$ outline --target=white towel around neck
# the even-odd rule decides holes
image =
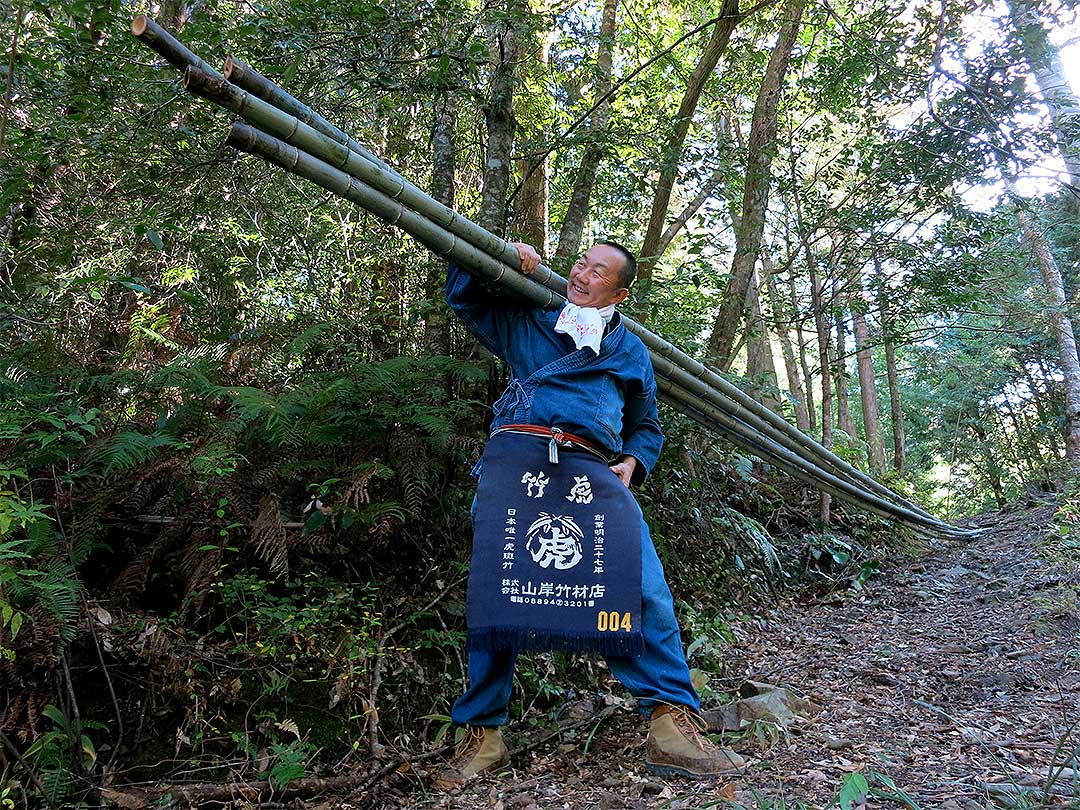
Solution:
[[[599,355],[604,328],[613,316],[616,307],[612,304],[601,308],[577,306],[567,301],[560,313],[554,328],[556,332],[567,334],[574,340],[577,350],[587,346]]]

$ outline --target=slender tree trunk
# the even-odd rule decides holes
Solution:
[[[18,53],[18,47],[23,21],[23,9],[21,4],[17,7],[13,7],[14,23],[6,67],[6,76],[4,82],[4,92],[2,110],[0,114],[0,152],[1,154],[6,140],[7,129],[10,111],[15,70]]]
[[[1080,147],[1080,103],[1067,77],[1058,50],[1049,40],[1039,13],[1039,4],[1033,0],[1010,0],[1011,16],[1024,51],[1025,59],[1031,68],[1050,114],[1051,124],[1062,155],[1073,191],[1073,212],[1078,211],[1077,198],[1080,193]]]
[[[886,467],[885,452],[881,432],[876,381],[869,342],[869,332],[863,308],[866,303],[860,299],[852,309],[857,354],[864,433],[869,449],[868,463],[871,473],[880,478],[884,475]],[[856,274],[857,292],[862,300],[861,284]]]
[[[549,186],[547,170],[547,162],[545,157],[531,172],[522,187],[517,214],[518,230],[523,241],[534,246],[542,257],[550,255],[549,220]],[[531,159],[519,159],[518,166],[524,171],[534,164]]]
[[[895,340],[889,333],[885,333],[884,342],[890,403],[890,412],[892,428],[893,450],[892,468],[901,476],[906,473],[906,439],[901,396],[900,392],[896,357]]]
[[[534,246],[542,256],[550,256],[548,163],[546,155],[537,163],[534,155],[517,159],[518,168],[524,177],[521,191],[517,199],[515,218],[518,233],[523,241]],[[551,94],[547,90],[547,77],[550,58],[550,37],[545,33],[536,54],[537,58],[528,62],[528,71],[531,75],[529,84],[537,88],[531,92],[529,105],[533,112],[533,119],[528,122],[529,135],[533,142],[538,143],[543,139],[544,131],[550,120],[553,101]],[[518,116],[517,121],[524,123],[527,116]]]
[[[724,0],[721,10],[723,16],[716,23],[709,40],[688,82],[661,158],[660,175],[653,199],[645,235],[640,251],[639,282],[646,293],[651,280],[652,269],[662,252],[661,240],[665,230],[665,222],[675,181],[677,177],[683,149],[695,111],[704,88],[725,50],[738,21],[739,0]]]
[[[458,115],[457,98],[452,92],[442,91],[436,94],[434,124],[431,137],[432,165],[431,196],[449,207],[454,208],[456,192],[456,167],[455,146]],[[425,346],[428,354],[451,355],[449,316],[442,293],[443,270],[445,263],[441,260],[431,261],[425,285],[425,296],[432,305],[426,323]]]
[[[605,99],[595,110],[590,121],[589,135],[575,179],[565,218],[560,229],[555,255],[556,260],[576,257],[581,247],[581,242],[589,212],[591,196],[598,168],[606,152],[606,131],[610,116],[610,101]],[[605,0],[601,24],[596,66],[596,99],[604,98],[611,86],[612,55],[616,26],[618,0]]]
[[[836,361],[834,367],[834,372],[837,397],[838,427],[851,438],[856,438],[856,432],[850,407],[848,383],[846,364],[846,327],[844,314],[845,308],[841,299],[842,289],[840,283],[834,279],[833,290],[834,307],[837,313],[835,321],[836,343]]]
[[[874,260],[876,277],[878,278],[881,325],[886,362],[892,430],[893,449],[892,468],[901,476],[906,472],[906,440],[902,404],[897,367],[894,329],[888,297],[888,292],[879,260],[875,255]]]
[[[747,324],[747,375],[753,382],[754,389],[751,393],[757,401],[774,412],[779,412],[779,403],[774,392],[779,388],[768,330],[761,303],[759,280],[755,272],[748,294],[750,298],[747,309],[752,314]]]
[[[727,167],[722,164],[715,168],[713,172],[701,187],[697,194],[669,224],[662,235],[656,251],[657,256],[662,255],[676,235],[683,229],[688,222],[723,181],[727,173]]]
[[[508,0],[504,15],[490,25],[489,46],[494,67],[491,75],[490,94],[485,110],[487,141],[484,170],[484,178],[478,224],[499,235],[505,235],[507,216],[506,206],[515,130],[513,99],[516,62],[518,58],[520,20],[528,13],[519,0]]]
[[[1050,321],[1056,334],[1064,379],[1066,412],[1066,456],[1074,466],[1080,463],[1080,362],[1077,355],[1077,345],[1072,322],[1067,313],[1067,301],[1062,276],[1048,243],[1023,209],[1017,208],[1017,216],[1023,236],[1030,246],[1040,270],[1050,304]]]
[[[776,147],[777,111],[784,79],[805,6],[807,0],[787,0],[777,43],[771,54],[755,105],[749,139],[742,212],[742,226],[738,231],[730,278],[708,342],[708,352],[723,371],[730,368],[735,340],[744,317],[747,288],[757,263],[763,232],[771,178],[771,161]]]
[[[803,328],[803,319],[799,315],[799,308],[795,285],[795,275],[793,271],[789,276],[788,293],[788,299],[792,314],[794,313],[799,365],[803,376],[803,389],[806,399],[806,407],[808,419],[808,430],[813,433],[817,428],[816,420],[817,416],[812,384],[812,375],[807,357],[807,343]]]
[[[821,444],[828,449],[833,447],[832,385],[831,381],[829,352],[830,342],[830,329],[824,303],[823,286],[818,274],[812,254],[807,247],[806,252],[811,285],[811,304],[813,311],[818,339],[821,388]],[[820,518],[823,526],[828,526],[830,515],[830,495],[822,492],[821,501]]]
[[[771,260],[764,258],[763,263],[766,274],[766,283],[777,336],[780,343],[790,392],[795,400],[795,409],[796,423],[800,430],[807,432],[811,429],[807,401],[802,383],[802,379],[790,338],[790,334],[784,318],[784,305],[776,284]]]

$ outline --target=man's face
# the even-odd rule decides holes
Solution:
[[[628,289],[619,285],[619,274],[625,262],[623,255],[617,250],[609,245],[597,244],[588,249],[575,263],[570,272],[567,294],[568,300],[576,306],[601,308],[613,304],[621,303],[628,296]]]

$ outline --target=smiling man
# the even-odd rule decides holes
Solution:
[[[614,307],[626,299],[636,272],[636,257],[618,242],[602,241],[589,248],[572,266],[564,308],[550,311],[508,298],[451,263],[447,272],[446,300],[477,339],[510,366],[509,385],[493,406],[492,436],[474,473],[480,478],[473,508],[474,540],[468,599],[469,647],[467,692],[453,704],[452,720],[467,729],[450,765],[436,777],[443,789],[459,785],[472,776],[504,767],[510,759],[499,729],[506,721],[517,652],[526,649],[558,649],[603,655],[612,673],[627,687],[650,722],[645,765],[653,773],[703,777],[730,774],[743,766],[741,757],[708,741],[684,654],[670,592],[641,511],[629,488],[642,482],[657,460],[663,443],[651,360],[643,343],[626,328]],[[533,273],[541,258],[530,245],[515,243],[523,273]],[[557,563],[536,551],[558,547]]]

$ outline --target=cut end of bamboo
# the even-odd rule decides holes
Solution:
[[[222,72],[226,79],[230,81],[234,81],[234,73],[238,75],[242,74],[246,67],[244,63],[230,55],[226,57],[223,67]]]
[[[131,31],[134,36],[139,37],[143,36],[149,24],[147,16],[143,14],[135,16],[131,24]]]

